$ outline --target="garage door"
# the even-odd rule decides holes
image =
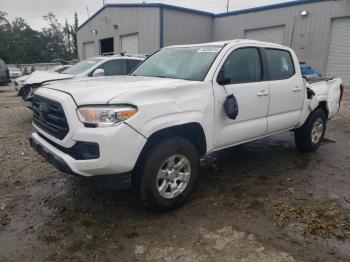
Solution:
[[[337,76],[342,78],[345,85],[350,86],[350,18],[338,18],[333,20],[332,25],[330,41],[326,70],[326,77],[332,77]]]
[[[95,56],[95,49],[94,42],[87,42],[89,43],[84,43],[84,57],[82,58],[87,59],[91,57]]]
[[[245,37],[246,39],[250,39],[268,42],[271,42],[279,44],[284,44],[285,27],[283,26],[274,26],[276,27],[271,27],[256,29],[246,30],[245,33]]]
[[[139,43],[138,34],[129,34],[131,35],[127,35],[121,36],[121,51],[130,54],[138,54],[139,52]]]

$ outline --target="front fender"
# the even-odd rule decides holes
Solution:
[[[142,135],[147,138],[158,131],[167,128],[192,123],[199,123],[202,127],[206,138],[207,146],[209,150],[213,148],[214,126],[214,100],[211,83],[199,82],[194,82],[188,81],[179,86],[172,88],[162,88],[153,92],[145,92],[141,95],[135,95],[130,98],[125,98],[132,104],[138,107],[139,112],[133,117],[126,122],[138,131]]]
[[[140,133],[148,139],[151,135],[160,130],[174,126],[176,126],[194,122],[200,124],[202,127],[206,125],[204,124],[202,120],[204,118],[204,114],[202,112],[196,111],[186,111],[188,112],[183,112],[171,114],[164,115],[151,119],[141,128]],[[203,128],[205,133],[206,128]],[[205,134],[207,138],[207,136],[209,134]]]

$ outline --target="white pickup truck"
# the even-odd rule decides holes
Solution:
[[[69,83],[57,83],[42,87],[35,94],[33,102],[33,124],[36,130],[30,138],[31,146],[62,172],[108,181],[121,188],[133,187],[146,207],[163,210],[180,205],[190,194],[195,184],[199,170],[199,159],[215,151],[285,131],[294,131],[296,146],[302,151],[310,152],[318,148],[324,136],[327,120],[333,117],[339,109],[343,90],[341,79],[337,78],[310,83],[302,78],[297,57],[292,49],[280,45],[249,40],[231,41],[169,47],[161,49],[143,62],[128,76],[73,81]]]

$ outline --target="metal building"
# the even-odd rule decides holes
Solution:
[[[77,36],[79,57],[82,59],[108,52],[122,52],[148,54],[164,46],[179,44],[197,43],[242,38],[246,38],[274,42],[290,46],[295,50],[300,60],[313,67],[324,75],[329,76],[341,76],[344,80],[345,84],[350,85],[350,0],[301,0],[220,14],[214,14],[206,12],[162,4],[107,4],[79,27]]]

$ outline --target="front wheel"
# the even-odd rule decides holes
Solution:
[[[303,152],[311,152],[316,151],[322,142],[326,129],[326,115],[323,109],[317,109],[312,112],[302,127],[301,127],[295,131],[295,142],[298,149]]]
[[[176,137],[159,143],[154,145],[146,155],[143,164],[138,173],[137,190],[140,198],[145,206],[153,210],[162,211],[176,207],[183,203],[189,196],[193,190],[198,175],[199,159],[197,150],[193,144],[187,140],[180,137]]]

